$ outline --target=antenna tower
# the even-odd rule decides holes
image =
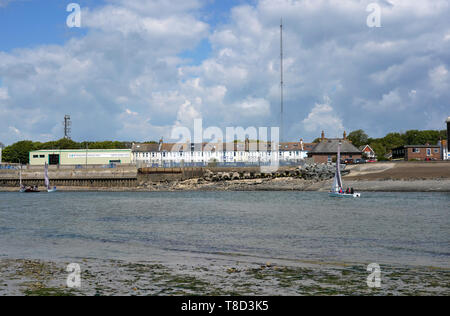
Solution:
[[[71,139],[70,135],[71,133],[71,127],[72,123],[71,122],[70,117],[69,115],[65,115],[63,125],[64,123],[64,139]]]
[[[283,133],[284,129],[283,130],[284,102],[284,90],[283,92],[284,86],[284,77],[283,70],[284,72],[283,65],[283,22],[281,18],[280,25],[280,73],[281,77],[280,86],[280,134],[280,142],[282,142],[284,137]]]

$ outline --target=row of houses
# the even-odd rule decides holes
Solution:
[[[187,165],[204,166],[212,163],[223,164],[240,164],[263,165],[276,161],[282,164],[295,164],[307,158],[317,163],[324,163],[331,162],[336,160],[338,144],[341,143],[341,158],[354,160],[362,158],[376,159],[375,151],[368,145],[357,148],[347,139],[345,131],[342,138],[326,138],[323,131],[318,143],[306,143],[301,139],[297,142],[281,142],[277,148],[272,148],[272,143],[266,142],[249,140],[226,143],[221,142],[213,143],[166,143],[162,140],[158,143],[133,143],[131,149],[109,150],[43,150],[30,152],[30,165],[44,165],[46,162],[51,165],[79,165],[134,164],[138,166],[157,166],[161,167]],[[450,146],[448,141],[442,141],[437,145],[411,145],[395,148],[392,152],[392,159],[417,160],[445,160],[450,159]],[[450,134],[450,116],[447,120],[447,127]]]
[[[309,143],[304,143],[302,139],[298,142],[284,142],[279,144],[277,148],[272,148],[272,143],[266,142],[251,141],[248,139],[243,142],[221,143],[223,142],[211,143],[192,143],[188,142],[183,144],[163,143],[162,140],[157,144],[133,144],[132,149],[132,161],[138,164],[148,164],[153,165],[158,164],[179,163],[196,164],[219,163],[237,163],[260,164],[270,163],[274,159],[284,162],[297,162],[306,158],[309,151],[312,150],[315,144]]]
[[[47,163],[51,165],[80,165],[133,164],[140,166],[173,166],[182,164],[187,165],[206,165],[211,163],[224,164],[240,164],[263,165],[276,161],[282,164],[295,164],[307,158],[311,158],[320,163],[325,162],[331,162],[336,155],[338,141],[342,142],[343,158],[361,158],[361,151],[350,143],[344,135],[344,139],[326,139],[323,132],[320,143],[306,143],[301,139],[297,142],[283,142],[278,144],[278,148],[272,148],[272,142],[253,141],[248,139],[244,141],[237,141],[230,143],[219,142],[215,143],[166,143],[161,140],[157,143],[138,143],[132,144],[132,149],[108,150],[42,150],[30,152],[29,160],[31,165],[43,165]]]

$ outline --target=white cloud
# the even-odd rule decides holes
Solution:
[[[434,93],[438,96],[443,93],[449,91],[450,85],[450,77],[449,72],[445,65],[440,65],[430,70],[429,75],[430,80],[433,88]]]
[[[60,121],[65,114],[72,114],[73,136],[76,140],[96,139],[148,140],[170,135],[170,126],[179,125],[190,126],[192,119],[201,117],[207,125],[228,126],[272,126],[278,123],[279,103],[279,24],[281,15],[284,21],[285,52],[285,139],[314,139],[323,128],[331,135],[341,135],[344,126],[354,129],[364,128],[371,136],[380,136],[392,130],[421,128],[424,106],[431,113],[444,113],[449,105],[450,95],[448,70],[450,66],[448,32],[450,28],[448,1],[439,0],[401,1],[382,1],[382,29],[369,29],[366,24],[368,0],[260,0],[232,8],[228,21],[211,26],[202,19],[204,2],[199,0],[172,1],[158,0],[108,0],[105,5],[83,11],[83,26],[87,34],[67,41],[64,45],[49,45],[0,53],[0,138],[8,144],[19,139],[7,126],[20,126],[23,137],[44,141],[50,132],[58,139],[62,133]],[[194,49],[203,40],[208,40],[212,48],[207,58],[193,66],[181,57],[185,51]],[[314,103],[324,95],[329,95],[334,102]]]
[[[309,132],[313,132],[317,135],[319,135],[318,131],[319,132],[323,130],[331,137],[336,137],[339,135],[341,135],[345,128],[344,128],[342,120],[335,112],[332,106],[330,105],[331,101],[329,97],[324,97],[324,103],[316,103],[314,107],[308,115],[302,122],[305,130]]]
[[[257,98],[249,97],[248,98],[242,101],[235,104],[236,109],[241,115],[249,117],[256,116],[268,116],[270,113],[270,103],[266,100],[261,98]]]
[[[9,99],[8,89],[5,87],[0,87],[0,101]]]

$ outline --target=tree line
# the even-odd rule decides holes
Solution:
[[[389,133],[385,136],[381,138],[370,138],[362,129],[351,132],[348,136],[348,139],[357,147],[363,146],[368,144],[376,153],[378,160],[386,160],[385,155],[395,148],[407,145],[423,145],[427,144],[436,145],[441,140],[447,139],[447,130],[425,130],[421,131],[417,130],[409,130],[403,133]]]
[[[7,146],[3,149],[2,162],[13,163],[21,163],[25,164],[29,163],[29,152],[38,150],[77,149],[124,149],[131,148],[131,143],[127,142],[111,141],[89,142],[90,141],[78,142],[68,139],[59,139],[61,140],[47,142],[43,143],[30,141],[26,140],[17,142],[9,146]]]

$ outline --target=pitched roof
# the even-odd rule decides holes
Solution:
[[[159,144],[155,144],[154,143],[150,144],[133,144],[132,149],[133,152],[157,152],[159,147]]]
[[[217,151],[246,151],[246,146],[245,142],[236,142],[234,143],[197,143],[193,144],[189,143],[163,143],[160,148],[160,144],[133,144],[132,148],[133,152],[177,152],[184,151],[182,152],[197,151]],[[259,142],[249,141],[249,151],[270,151],[272,146],[271,142]],[[302,144],[299,142],[284,142],[279,144],[279,151],[302,151]],[[312,143],[303,143],[303,151],[311,151],[316,144]]]
[[[369,146],[371,145],[362,145],[364,146],[360,146],[359,149],[360,151],[364,151],[367,147],[371,150],[370,151],[374,152],[374,150]]]
[[[339,142],[341,142],[341,153],[356,154],[361,154],[361,151],[348,141],[347,140],[339,139],[325,139],[316,145],[310,152],[310,153],[315,154],[336,154],[337,152]]]

